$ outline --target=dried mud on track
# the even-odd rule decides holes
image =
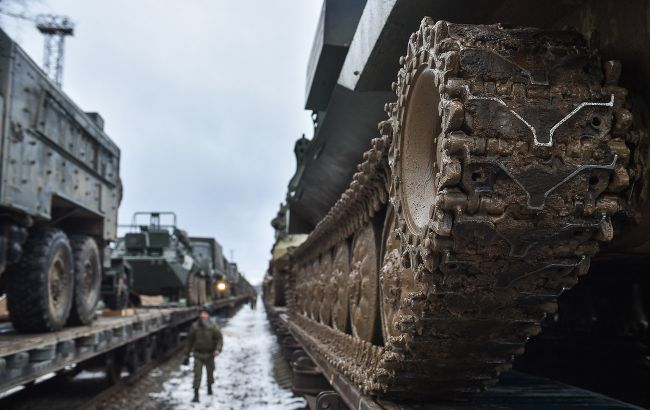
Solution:
[[[183,354],[177,355],[134,384],[119,392],[116,396],[107,398],[91,408],[99,410],[115,410],[136,409],[140,410],[159,409],[300,409],[306,408],[306,403],[302,398],[294,396],[291,391],[279,386],[273,375],[273,357],[278,348],[275,337],[271,334],[262,303],[258,303],[255,311],[246,306],[240,310],[221,327],[224,337],[224,350],[216,361],[214,396],[206,395],[205,374],[200,392],[200,403],[191,403],[193,392],[191,387],[193,378],[192,365],[182,366]]]

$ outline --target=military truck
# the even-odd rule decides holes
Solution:
[[[456,397],[481,391],[497,383],[500,372],[508,370],[528,339],[540,332],[543,319],[566,321],[565,328],[583,330],[575,352],[588,341],[604,338],[611,342],[606,356],[616,354],[647,381],[649,282],[647,278],[649,248],[648,102],[650,98],[649,4],[648,0],[617,1],[325,0],[307,71],[306,108],[312,112],[314,135],[307,145],[287,194],[289,234],[310,234],[292,253],[287,304],[292,332],[307,349],[318,355],[363,394],[410,400],[428,397]],[[583,295],[558,313],[559,294],[577,285]],[[590,270],[607,279],[587,288]],[[625,373],[600,371],[605,378]],[[591,362],[603,364],[598,355]]]
[[[210,279],[209,293],[213,299],[218,299],[226,297],[230,295],[230,286],[227,280],[226,273],[226,265],[224,260],[222,247],[214,238],[204,237],[190,237],[193,255],[203,271],[207,274]]]
[[[18,331],[37,332],[58,330],[66,324],[88,324],[93,320],[100,295],[102,268],[110,263],[107,245],[116,237],[117,213],[122,194],[119,172],[120,150],[103,130],[103,120],[99,114],[83,112],[4,31],[0,30],[0,283],[0,291],[6,294],[10,318]]]
[[[192,243],[186,232],[178,228],[176,214],[172,212],[135,212],[132,218],[131,224],[119,226],[129,231],[118,239],[111,253],[113,269],[106,274],[118,279],[125,274],[130,276],[124,285],[128,287],[128,294],[138,295],[167,297],[166,302],[185,302],[189,305],[203,305],[208,301],[209,275],[195,258],[192,251]]]

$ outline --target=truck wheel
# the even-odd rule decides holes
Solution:
[[[74,264],[74,300],[68,322],[72,325],[88,325],[94,320],[96,308],[100,298],[101,292],[101,265],[98,247],[94,239],[90,237],[80,235],[71,237],[71,241]]]
[[[59,330],[64,326],[69,315],[72,303],[74,282],[73,273],[73,261],[71,248],[67,236],[62,231],[55,229],[46,229],[37,232],[30,236],[25,244],[24,253],[19,262],[10,266],[7,272],[6,285],[8,307],[11,320],[15,329],[26,332],[42,332]]]

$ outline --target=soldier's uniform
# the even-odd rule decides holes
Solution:
[[[200,319],[191,325],[187,340],[187,354],[193,353],[194,359],[194,376],[193,387],[196,392],[199,389],[202,375],[202,367],[206,366],[207,380],[210,392],[211,394],[211,386],[214,382],[214,371],[215,367],[213,351],[221,352],[223,344],[223,337],[218,325],[210,321],[206,326]]]

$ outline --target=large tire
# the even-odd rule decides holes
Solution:
[[[72,249],[74,264],[74,300],[68,322],[72,325],[88,325],[94,320],[97,306],[101,295],[101,278],[102,274],[99,250],[95,241],[92,237],[78,235],[70,238]]]
[[[73,271],[73,260],[71,247],[67,237],[62,231],[54,229],[47,229],[36,232],[28,238],[24,248],[24,254],[19,262],[10,266],[6,273],[6,286],[8,305],[11,320],[15,329],[24,332],[43,332],[60,330],[67,321],[72,306],[74,282]]]

